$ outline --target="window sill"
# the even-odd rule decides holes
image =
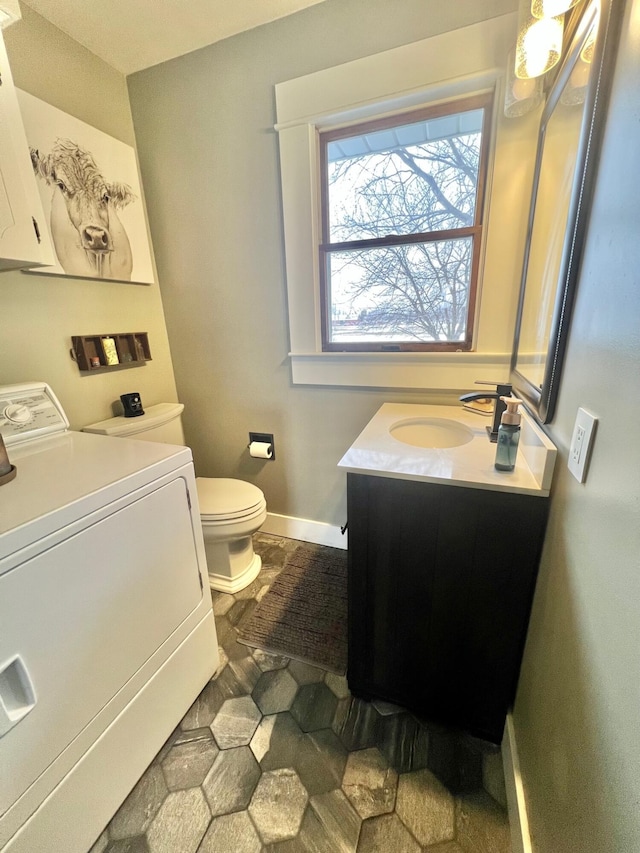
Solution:
[[[293,384],[373,387],[378,388],[423,389],[462,391],[469,389],[477,379],[500,380],[508,376],[511,357],[510,353],[490,353],[466,352],[443,353],[395,352],[391,353],[345,352],[303,353],[289,353],[291,362]]]

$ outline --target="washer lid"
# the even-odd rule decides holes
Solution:
[[[197,477],[196,481],[201,518],[234,518],[241,517],[254,511],[265,501],[263,492],[256,486],[247,482],[235,479],[221,478],[207,478]]]

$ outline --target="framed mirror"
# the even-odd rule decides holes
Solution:
[[[615,0],[588,0],[570,39],[560,68],[548,95],[541,119],[510,377],[515,390],[542,423],[549,423],[553,417],[585,234],[597,162],[597,153],[604,123],[608,89],[613,70],[621,4]]]

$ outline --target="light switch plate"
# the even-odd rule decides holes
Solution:
[[[584,409],[579,408],[576,419],[569,453],[568,464],[569,470],[578,481],[582,483],[586,477],[586,466],[591,450],[597,419]]]

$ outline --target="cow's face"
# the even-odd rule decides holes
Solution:
[[[79,184],[63,161],[52,169],[50,182],[59,196],[58,201],[63,200],[66,207],[67,214],[80,237],[82,247],[87,250],[97,252],[106,252],[112,250],[109,227],[109,213],[108,206],[110,200],[106,185],[99,187],[96,194],[96,187],[87,187]]]
[[[33,166],[37,174],[43,177],[53,189],[52,210],[52,230],[55,243],[56,222],[66,215],[79,237],[80,246],[87,252],[104,254],[113,251],[113,241],[110,222],[113,210],[127,205],[134,197],[129,187],[123,184],[105,182],[90,153],[69,140],[58,140],[50,154],[42,158],[37,150],[31,152]]]

